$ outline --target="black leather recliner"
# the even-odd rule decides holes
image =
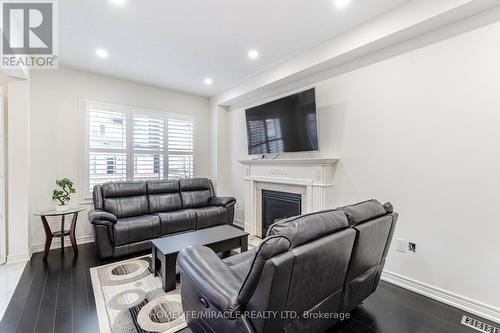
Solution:
[[[94,209],[89,214],[89,221],[93,224],[95,240],[99,255],[103,258],[117,257],[146,250],[151,247],[150,240],[171,234],[205,228],[217,225],[233,223],[235,198],[226,197],[216,197],[211,180],[204,178],[193,178],[189,179],[150,181],[118,182],[110,182],[95,186],[93,192]]]
[[[178,263],[181,274],[181,288],[183,308],[190,328],[195,332],[323,332],[339,321],[341,314],[349,312],[376,290],[389,248],[398,215],[394,213],[391,204],[382,205],[375,199],[351,206],[285,219],[271,226],[266,237],[256,249],[222,260],[212,251],[205,247],[188,247],[179,252]],[[326,314],[329,318],[319,315]]]

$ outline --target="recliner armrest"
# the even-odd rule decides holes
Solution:
[[[108,212],[101,210],[96,209],[98,210],[93,210],[88,213],[89,222],[93,224],[105,225],[110,226],[116,223],[118,218],[114,215]]]
[[[215,196],[210,199],[209,204],[211,206],[217,206],[228,207],[235,204],[236,203],[236,199],[232,197],[221,197]]]
[[[180,269],[192,282],[202,294],[206,296],[208,301],[214,305],[219,311],[232,313],[238,310],[239,306],[237,299],[238,294],[242,281],[210,248],[202,246],[191,246],[185,248],[178,253],[178,264]]]

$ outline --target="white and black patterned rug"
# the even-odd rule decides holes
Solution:
[[[172,333],[180,331],[187,326],[183,313],[181,300],[180,285],[173,291],[166,293],[162,290],[160,277],[154,277],[152,273],[151,264],[152,259],[151,255],[147,255],[106,265],[95,267],[90,269],[100,329],[100,333],[140,333],[153,332]],[[249,236],[248,245],[249,250],[260,245],[261,239]]]
[[[175,291],[165,293],[161,287],[161,281],[159,277],[154,277],[151,270],[151,256],[144,256],[90,269],[100,329],[101,333],[135,333],[156,332],[173,333],[187,327],[183,313],[180,292],[180,284]]]

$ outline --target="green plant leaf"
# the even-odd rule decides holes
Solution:
[[[56,185],[60,187],[61,189],[62,190],[57,190],[57,189],[53,191],[52,200],[56,201],[57,200],[58,201],[63,205],[70,201],[71,197],[70,198],[70,194],[76,193],[76,189],[74,188],[74,184],[71,180],[67,178],[63,178],[55,181]]]

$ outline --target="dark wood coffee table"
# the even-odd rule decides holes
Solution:
[[[155,276],[158,270],[162,280],[162,286],[165,292],[176,289],[176,259],[179,251],[188,246],[205,246],[209,247],[216,252],[223,252],[238,248],[241,248],[241,252],[248,251],[248,233],[229,225],[219,226],[164,237],[152,241],[152,269]]]

